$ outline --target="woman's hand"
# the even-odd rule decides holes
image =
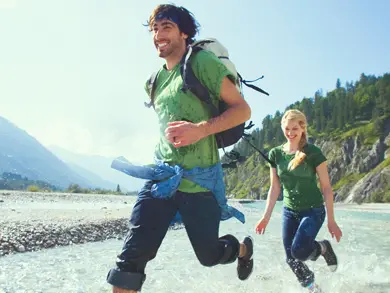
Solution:
[[[257,223],[256,228],[256,233],[259,234],[264,234],[269,221],[270,220],[264,217]]]
[[[337,242],[339,242],[342,236],[342,232],[340,228],[339,228],[337,224],[333,219],[332,221],[328,221],[328,228],[330,235],[331,233],[332,238],[336,237]]]

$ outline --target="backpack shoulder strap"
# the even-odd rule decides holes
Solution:
[[[146,107],[150,108],[152,105],[154,109],[154,95],[156,86],[156,82],[159,71],[155,71],[157,72],[152,73],[148,80],[147,81],[147,89],[149,94],[150,100],[150,102],[148,103],[144,103]]]
[[[196,47],[189,47],[188,51],[182,58],[180,67],[181,75],[183,80],[183,84],[182,91],[190,90],[199,100],[205,103],[210,110],[212,117],[216,117],[219,115],[219,111],[217,107],[213,103],[208,90],[206,86],[204,86],[201,82],[196,76],[191,66],[190,59],[191,56],[202,50],[202,48]],[[219,133],[215,137],[220,146],[224,149],[224,143],[222,138]]]
[[[209,91],[200,81],[196,76],[191,66],[190,59],[193,55],[202,50],[202,48],[198,47],[189,47],[188,51],[183,57],[180,63],[180,70],[183,81],[182,91],[187,92],[185,91],[189,90],[197,97],[203,102],[207,104],[210,109],[212,113],[213,117],[218,116],[218,111],[217,107],[213,104],[210,96]]]

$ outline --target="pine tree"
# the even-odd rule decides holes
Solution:
[[[341,82],[339,78],[338,78],[336,82],[336,89],[339,89],[341,86]]]

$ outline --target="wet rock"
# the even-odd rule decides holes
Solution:
[[[17,252],[25,252],[26,250],[24,245],[18,245],[16,248]]]

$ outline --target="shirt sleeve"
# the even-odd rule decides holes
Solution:
[[[321,164],[322,163],[326,161],[327,159],[323,153],[322,153],[321,149],[316,146],[313,145],[312,147],[311,156],[310,154],[310,159],[312,163],[315,168]]]
[[[200,51],[193,57],[191,65],[194,73],[199,80],[209,91],[212,97],[220,100],[220,95],[222,82],[225,76],[229,77],[230,80],[235,81],[235,77],[222,62],[217,56],[211,52],[205,51]]]
[[[275,168],[277,167],[276,163],[276,159],[275,148],[271,149],[268,155],[268,159],[272,162],[268,164],[270,167]]]

